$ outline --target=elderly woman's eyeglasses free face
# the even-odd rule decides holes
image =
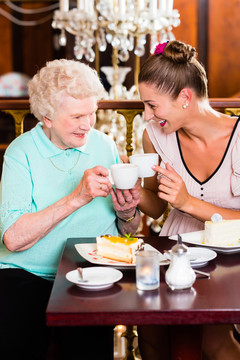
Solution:
[[[63,149],[79,147],[83,146],[86,143],[89,132],[96,122],[97,100],[95,96],[82,99],[77,99],[65,94],[61,98],[59,106],[52,119],[44,118],[43,130],[48,137],[58,148]]]

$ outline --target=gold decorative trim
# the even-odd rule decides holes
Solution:
[[[137,331],[135,330],[133,325],[128,325],[126,326],[126,330],[127,331],[123,332],[122,337],[125,337],[127,341],[126,350],[126,354],[123,360],[134,360],[136,359],[134,346],[133,345],[134,338],[137,337]]]
[[[7,113],[11,114],[14,120],[15,126],[15,136],[17,137],[22,134],[23,134],[23,124],[25,117],[29,112],[30,114],[30,110],[7,110],[3,109],[0,111],[5,111],[3,112]]]
[[[142,113],[144,111],[140,109],[132,109],[128,110],[123,109],[119,109],[118,108],[117,113],[123,115],[126,121],[127,130],[126,133],[126,148],[127,154],[128,156],[132,155],[133,149],[132,143],[133,139],[133,123],[135,116]]]
[[[225,108],[224,111],[224,113],[231,116],[235,115],[240,116],[240,108]]]

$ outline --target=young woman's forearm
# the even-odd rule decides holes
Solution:
[[[227,220],[236,219],[240,219],[240,211],[224,208],[219,207],[210,203],[206,202],[191,196],[189,196],[189,200],[180,210],[185,212],[189,214],[199,220],[204,222],[211,219],[211,216],[215,213],[217,213],[221,215],[223,219]]]
[[[138,206],[139,210],[140,210],[145,214],[155,219],[158,219],[164,212],[166,208],[167,204],[168,203],[164,201],[157,196],[153,191],[143,188],[142,187],[140,194],[140,202]]]

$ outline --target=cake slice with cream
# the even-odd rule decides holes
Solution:
[[[97,255],[113,260],[125,262],[130,264],[136,262],[136,258],[135,256],[138,251],[143,250],[144,246],[143,240],[135,237],[131,237],[131,234],[124,237],[120,237],[108,235],[104,235],[96,238],[97,244]]]
[[[240,220],[237,219],[233,220],[223,220],[220,214],[215,214],[211,217],[211,221],[206,221],[205,224],[204,243],[209,245],[226,247],[233,246],[240,246]]]

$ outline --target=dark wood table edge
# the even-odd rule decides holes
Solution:
[[[192,325],[215,324],[230,324],[238,322],[240,323],[240,313],[239,316],[239,321],[236,321],[236,316],[229,315],[234,311],[204,311],[200,312],[196,310],[190,313],[182,319],[181,311],[171,311],[171,320],[165,312],[148,312],[147,314],[143,312],[134,313],[135,322],[130,319],[134,312],[118,313],[111,313],[111,318],[114,318],[114,321],[109,318],[109,313],[88,313],[87,318],[85,313],[76,315],[69,312],[67,324],[65,319],[66,314],[63,315],[59,313],[53,314],[47,314],[47,325],[50,326],[71,326],[102,326],[104,321],[104,325],[114,325],[118,324],[131,325]],[[222,319],[225,313],[227,319],[219,321],[219,316],[220,314]],[[135,320],[137,316],[139,320]]]

